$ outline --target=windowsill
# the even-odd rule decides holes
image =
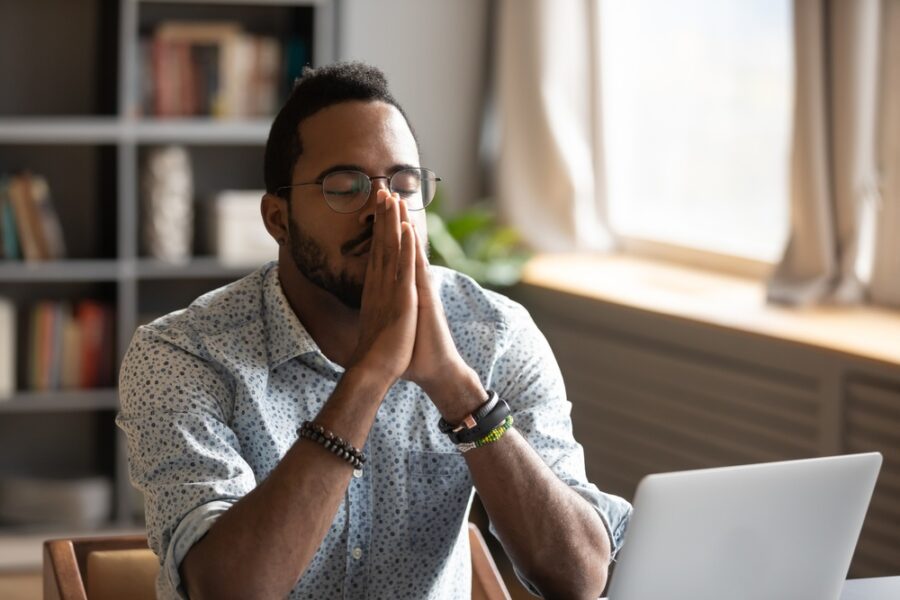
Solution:
[[[787,308],[766,304],[764,286],[759,279],[728,275],[656,260],[624,255],[557,254],[536,256],[527,265],[523,275],[523,283],[660,314],[797,343],[862,358],[900,366],[900,312],[874,307],[825,307]]]

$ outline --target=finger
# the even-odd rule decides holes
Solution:
[[[401,244],[400,261],[398,273],[398,281],[406,283],[414,281],[416,265],[417,243],[414,230],[409,222],[403,222],[401,225]]]
[[[383,261],[383,266],[392,281],[396,278],[400,249],[400,226],[399,209],[395,198],[389,195],[385,198],[384,233],[383,242],[384,246]]]
[[[374,275],[379,274],[383,263],[384,249],[385,209],[385,200],[388,194],[383,190],[379,190],[376,196],[376,206],[369,260],[367,273]]]
[[[400,207],[400,218],[401,222],[410,222],[407,202],[401,199],[399,195],[395,193],[395,197]]]
[[[429,265],[425,245],[425,236],[421,234],[419,228],[413,226],[416,235],[417,249],[416,254],[415,273],[416,285],[419,291],[421,301],[435,296],[435,292],[430,284],[429,271]]]

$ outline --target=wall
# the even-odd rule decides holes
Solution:
[[[420,139],[423,165],[433,168],[444,180],[447,207],[460,207],[478,199],[481,182],[478,154],[479,135],[486,74],[489,0],[343,0],[339,7],[339,56],[343,59],[363,60],[385,70],[395,95],[407,111]]]

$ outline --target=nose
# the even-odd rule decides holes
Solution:
[[[377,195],[379,191],[383,189],[388,192],[390,192],[388,181],[386,178],[378,177],[371,179],[371,187],[369,196],[366,201],[365,205],[358,211],[358,216],[360,223],[366,223],[374,221],[374,215],[377,202]]]

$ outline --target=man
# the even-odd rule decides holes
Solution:
[[[162,565],[158,586],[159,597],[224,598],[470,598],[470,561],[465,522],[475,485],[495,532],[531,590],[552,598],[596,598],[605,586],[608,562],[619,547],[631,506],[586,482],[581,448],[572,438],[568,404],[552,352],[523,308],[455,272],[427,265],[424,207],[432,198],[436,176],[420,166],[417,140],[380,71],[356,62],[308,70],[274,121],[266,148],[262,218],[279,247],[278,261],[137,331],[122,367],[119,425],[128,436],[131,478],[146,496],[148,538]]]

